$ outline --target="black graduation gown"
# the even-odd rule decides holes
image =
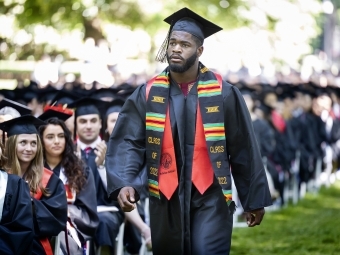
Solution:
[[[34,232],[32,218],[32,204],[28,185],[23,179],[18,176],[9,174],[8,176],[8,180],[3,208],[2,218],[0,224],[0,254],[5,255],[22,255],[31,254]]]
[[[57,235],[66,228],[67,216],[67,200],[65,194],[64,186],[62,182],[56,174],[52,174],[46,187],[49,194],[49,196],[42,195],[40,200],[33,198],[33,219],[34,225],[35,235],[33,243],[33,250],[32,254],[45,255],[45,252],[41,244],[39,239],[47,237],[50,238]]]
[[[316,149],[315,152],[315,157],[318,158],[323,158],[324,154],[321,144],[327,141],[327,137],[326,133],[325,124],[322,120],[321,117],[314,114],[311,114],[310,117],[310,121],[311,125],[313,128],[313,136],[315,140]]]
[[[170,118],[173,133],[179,181],[179,186],[169,201],[161,193],[161,200],[150,196],[150,220],[153,245],[153,254],[183,254],[188,255],[221,254],[225,255],[229,253],[232,228],[232,216],[223,196],[221,188],[215,178],[213,185],[201,196],[197,190],[192,184],[191,177],[191,170],[193,154],[197,103],[197,83],[191,90],[186,98],[178,86],[171,83],[169,102],[170,102]],[[271,205],[271,199],[260,153],[256,141],[249,113],[242,96],[238,89],[223,81],[223,91],[225,124],[227,151],[230,157],[230,163],[235,182],[243,208],[248,211]],[[145,122],[146,108],[145,85],[141,85],[125,102],[109,142],[108,151],[106,157],[106,164],[108,184],[108,193],[112,199],[116,199],[121,188],[127,186],[134,187],[138,193],[144,187],[142,170],[145,164]]]
[[[274,130],[268,122],[267,120],[261,119],[257,119],[253,121],[253,125],[254,131],[260,150],[262,157],[266,157],[266,164],[267,170],[271,176],[274,182],[275,188],[277,191],[280,187],[279,181],[279,175],[277,170],[275,167],[274,163],[272,161],[271,157],[276,147],[275,133]]]
[[[116,236],[118,235],[120,226],[124,220],[124,214],[121,210],[117,212],[102,212],[98,213],[99,220],[99,224],[96,231],[94,240],[97,246],[110,246],[111,252],[115,251],[114,250]],[[87,155],[83,150],[81,151],[82,159],[91,170],[93,174],[96,192],[97,204],[95,205],[115,206],[118,208],[120,208],[118,203],[109,199],[105,188],[103,184],[96,165],[95,161],[96,155],[93,149]]]
[[[81,241],[85,241],[90,238],[94,237],[97,227],[99,223],[99,219],[97,213],[96,191],[94,181],[93,174],[89,167],[84,167],[84,173],[86,178],[86,182],[82,189],[76,195],[75,201],[71,204],[68,204],[68,210],[71,222],[75,224],[77,229],[81,235]],[[61,165],[60,164],[54,168],[53,171],[55,175],[60,176]],[[50,167],[45,163],[46,168],[50,169]]]
[[[308,113],[304,113],[291,119],[290,124],[292,128],[294,136],[294,141],[296,141],[297,148],[300,152],[300,169],[299,174],[300,178],[300,182],[306,182],[308,181],[312,171],[314,170],[313,161],[314,152],[316,148],[315,143],[315,139],[313,136],[313,127],[310,122],[311,117]]]
[[[275,140],[274,131],[270,125],[266,120],[258,119],[257,119],[252,122],[255,134],[260,150],[262,156],[267,158],[271,155],[275,148],[276,144]]]

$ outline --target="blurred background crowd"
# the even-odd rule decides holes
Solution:
[[[16,0],[1,0],[0,5],[0,96],[28,105],[35,116],[41,115],[46,104],[50,104],[58,91],[67,92],[69,100],[75,100],[86,95],[111,102],[116,96],[125,99],[140,85],[163,69],[165,65],[153,61],[169,27],[161,19],[184,5],[190,8],[225,29],[205,40],[205,48],[201,61],[208,67],[221,73],[226,80],[240,89],[248,106],[268,172],[272,179],[272,197],[279,205],[284,204],[284,183],[297,173],[299,186],[302,192],[308,188],[307,182],[314,178],[317,171],[326,173],[325,183],[332,182],[331,174],[340,169],[340,57],[340,0],[217,0],[136,0],[70,0],[66,1]]]
[[[340,174],[340,93],[340,0],[138,0],[134,1],[128,0],[0,0],[0,99],[6,98],[28,106],[33,116],[39,117],[49,105],[60,104],[64,109],[69,104],[84,97],[89,97],[111,102],[120,105],[139,86],[164,69],[166,65],[154,61],[155,57],[168,31],[168,26],[162,19],[182,7],[186,6],[225,29],[206,39],[204,53],[200,59],[204,65],[220,73],[226,81],[239,88],[248,107],[266,169],[273,201],[277,208],[287,204],[289,199],[297,200],[308,191],[316,191],[321,184],[331,185]],[[0,122],[19,117],[19,113],[7,106],[0,110]],[[101,135],[105,140],[109,125],[108,114],[104,114]],[[64,123],[74,133],[74,115]]]

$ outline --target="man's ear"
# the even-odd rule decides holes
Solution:
[[[199,47],[198,47],[197,51],[197,55],[199,58],[202,54],[204,49],[203,45]]]

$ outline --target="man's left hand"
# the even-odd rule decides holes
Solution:
[[[265,213],[265,209],[264,208],[260,208],[249,212],[246,212],[246,216],[248,227],[253,227],[260,224],[261,223]]]
[[[95,158],[95,162],[97,166],[99,166],[103,165],[103,161],[104,162],[107,149],[107,145],[106,145],[105,141],[100,141],[102,142],[98,143],[94,151],[97,157]]]

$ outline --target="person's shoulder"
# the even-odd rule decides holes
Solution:
[[[236,91],[236,93],[239,92],[238,88],[235,86],[226,81],[223,80],[222,85],[222,94],[224,98],[228,96],[233,95]]]
[[[233,85],[228,82],[224,80],[223,79],[222,85],[223,89],[231,89],[235,86]]]
[[[5,171],[1,169],[0,172],[1,170],[2,174],[7,174],[8,178],[7,176],[8,183],[16,183],[25,182],[22,178],[18,176],[13,174],[9,174]]]

